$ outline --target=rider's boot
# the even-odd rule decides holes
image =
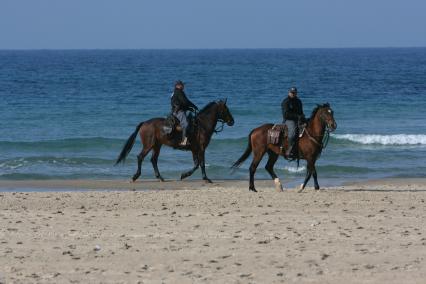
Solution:
[[[186,129],[182,129],[182,140],[179,145],[182,146],[186,146],[190,143],[188,143],[188,139],[186,135]]]
[[[180,143],[179,145],[182,146],[187,146],[188,145],[188,141],[187,137],[184,137]]]
[[[293,144],[290,144],[288,148],[286,149],[285,156],[288,159],[292,159],[296,158],[294,156],[293,148]]]

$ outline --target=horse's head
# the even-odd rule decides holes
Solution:
[[[330,132],[332,132],[337,128],[337,124],[334,118],[334,113],[329,104],[327,103],[323,105],[319,105],[318,108],[317,115],[319,115],[321,122],[326,125]]]
[[[217,101],[218,109],[218,119],[224,121],[229,126],[235,125],[234,124],[234,120],[232,115],[229,109],[226,104],[227,103],[227,99],[223,100],[221,100]]]

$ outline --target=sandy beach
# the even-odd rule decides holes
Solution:
[[[143,181],[135,184],[119,181],[0,181],[0,190],[66,190],[59,192],[0,192],[0,283],[181,283],[202,282],[225,283],[423,283],[426,278],[426,215],[426,179],[393,179],[350,184],[318,191],[308,188],[301,194],[292,189],[275,193],[272,181],[257,181],[258,194],[247,191],[247,181],[220,181],[210,185],[198,181],[161,183],[154,181]]]

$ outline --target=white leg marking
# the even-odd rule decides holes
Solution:
[[[282,192],[283,190],[282,184],[281,183],[279,179],[280,178],[276,178],[274,179],[275,187],[276,191],[278,192]]]

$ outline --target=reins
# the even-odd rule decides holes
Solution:
[[[225,121],[222,119],[221,119],[216,120],[222,124],[218,127],[216,128],[215,128],[213,132],[216,134],[222,132],[224,128]]]
[[[304,133],[305,132],[306,132],[308,136],[309,139],[317,145],[321,147],[322,149],[327,147],[330,135],[330,130],[329,132],[328,128],[326,129],[321,143],[316,140],[309,132],[305,127]]]

